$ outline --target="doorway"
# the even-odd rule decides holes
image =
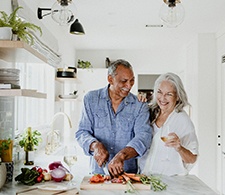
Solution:
[[[142,95],[147,98],[147,102],[150,103],[152,99],[153,92],[154,86],[154,84],[156,80],[160,75],[156,74],[138,74],[138,93]]]

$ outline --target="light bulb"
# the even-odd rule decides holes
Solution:
[[[174,6],[169,6],[165,3],[164,2],[160,10],[160,17],[164,24],[169,27],[176,27],[182,23],[184,19],[185,12],[183,6],[182,7],[181,3],[178,3]]]
[[[60,0],[58,2],[54,3],[51,9],[51,15],[54,21],[58,23],[60,25],[68,25],[74,21],[75,19],[75,15],[76,9],[74,5],[71,1],[66,2],[62,1],[63,2],[62,4]]]

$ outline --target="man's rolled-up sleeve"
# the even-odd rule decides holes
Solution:
[[[140,111],[135,120],[134,131],[135,137],[126,145],[135,149],[139,156],[137,157],[140,157],[144,155],[144,154],[150,147],[152,139],[152,128],[150,125],[150,114],[148,105],[145,103],[144,102],[140,110]]]

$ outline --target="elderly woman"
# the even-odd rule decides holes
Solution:
[[[152,144],[149,151],[139,160],[141,172],[148,175],[153,173],[156,174],[161,174],[170,176],[175,175],[183,175],[187,174],[193,166],[196,161],[198,153],[198,142],[194,126],[192,122],[187,114],[183,109],[185,106],[189,105],[186,93],[183,86],[181,79],[175,74],[171,73],[167,73],[162,75],[156,80],[154,88],[153,101],[151,105],[150,104],[151,118],[152,118],[151,123],[153,127],[153,137]]]

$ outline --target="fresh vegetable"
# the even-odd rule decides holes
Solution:
[[[100,174],[96,174],[94,175],[90,178],[90,182],[99,183],[101,183],[105,181],[104,176],[103,176]]]
[[[51,175],[52,179],[56,182],[60,182],[63,181],[66,176],[66,171],[64,169],[60,168],[55,168],[55,169],[51,171]]]
[[[56,161],[54,162],[49,164],[49,170],[53,170],[59,167],[60,166],[64,167],[63,166],[62,163],[60,161]]]
[[[161,191],[166,190],[167,185],[164,183],[163,183],[159,177],[151,175],[150,176],[142,175],[140,179],[143,184],[151,184],[151,189],[154,191]]]
[[[148,176],[144,175],[145,174],[140,174],[128,173],[124,172],[122,175],[126,182],[129,188],[127,192],[134,192],[135,190],[135,189],[132,183],[134,181],[138,182],[142,182],[144,184],[150,184],[153,191],[159,191],[166,190],[167,185],[166,184],[162,182],[160,178],[152,175]]]
[[[114,183],[119,183],[123,184],[124,182],[123,177],[122,179],[120,178],[115,178],[111,179],[111,182]]]
[[[15,177],[15,181],[21,182],[22,183],[26,185],[34,185],[36,182],[37,177],[38,179],[39,174],[38,172],[32,169],[26,168],[21,168],[21,172],[23,172]]]
[[[128,177],[132,180],[140,182],[141,181],[140,177],[141,179],[141,175],[140,174],[128,173],[125,172],[122,174]]]
[[[69,173],[66,173],[66,177],[64,179],[65,181],[69,181],[73,179],[73,175]]]
[[[132,183],[131,178],[124,174],[122,174],[122,176],[125,180],[128,188],[127,192],[132,193],[136,192],[135,191],[135,188],[133,184]]]
[[[49,181],[53,178],[51,178],[51,174],[44,171],[43,172],[43,178],[45,181]]]
[[[42,168],[38,166],[35,166],[30,169],[28,168],[21,168],[21,172],[23,172],[15,177],[15,181],[17,181],[26,185],[35,185],[33,184],[43,182],[51,180],[51,177],[47,170]]]
[[[40,166],[37,170],[39,173],[40,174],[42,174],[43,170]]]

